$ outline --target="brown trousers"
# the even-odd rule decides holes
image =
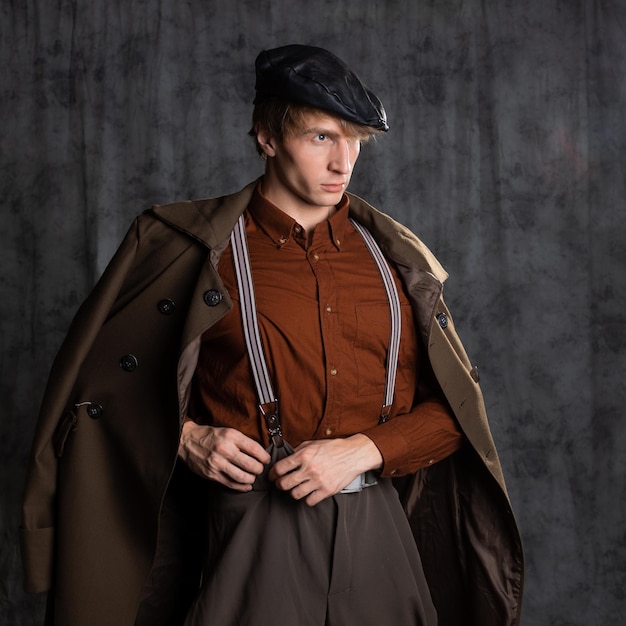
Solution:
[[[391,624],[402,626],[436,626],[437,618],[412,534],[391,481],[382,478],[378,484],[353,494],[337,494],[314,507],[295,501],[287,494],[261,484],[260,488],[245,494],[228,490],[218,485],[204,482],[209,505],[204,522],[205,552],[201,585],[189,610],[189,592],[196,589],[189,572],[181,570],[179,534],[191,521],[182,522],[176,498],[169,496],[163,511],[159,554],[139,611],[136,626],[170,626],[184,622],[184,626],[377,626]]]
[[[313,507],[293,500],[289,495],[274,489],[241,494],[217,487],[212,489],[207,532],[209,540],[201,589],[185,622],[185,626],[376,626],[386,623],[407,626],[435,626],[437,620],[414,541],[394,488],[389,480],[381,480],[379,484],[354,494],[339,494]]]

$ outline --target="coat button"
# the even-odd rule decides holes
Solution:
[[[437,315],[437,319],[441,328],[443,329],[447,328],[449,322],[448,319],[447,315],[444,313],[440,313],[442,314]]]
[[[120,365],[122,369],[128,372],[132,372],[137,368],[138,364],[138,360],[133,354],[128,354],[121,358]]]
[[[480,378],[478,368],[479,367],[475,365],[471,370],[470,373],[471,378],[477,383],[479,382]]]
[[[204,293],[203,299],[206,304],[211,307],[217,306],[222,300],[222,295],[219,291],[214,289],[210,289]]]
[[[97,419],[102,416],[103,410],[102,406],[96,403],[91,403],[87,406],[86,411],[88,416],[93,419]]]
[[[157,309],[158,307],[159,312],[165,315],[170,315],[174,313],[176,305],[173,300],[169,299],[163,299],[158,302]]]

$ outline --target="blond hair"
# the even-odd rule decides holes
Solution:
[[[306,127],[306,117],[310,115],[320,116],[327,115],[332,117],[340,123],[346,135],[358,139],[361,143],[365,143],[375,136],[382,133],[382,131],[370,126],[352,122],[324,110],[279,99],[269,99],[255,105],[253,113],[252,127],[248,134],[255,139],[257,153],[265,159],[265,154],[257,139],[257,133],[259,129],[263,129],[280,140],[289,135],[304,131]]]

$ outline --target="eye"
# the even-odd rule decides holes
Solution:
[[[327,135],[323,134],[324,133],[320,133],[315,136],[316,141],[323,142],[327,139]]]

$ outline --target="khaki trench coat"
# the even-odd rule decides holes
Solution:
[[[48,623],[66,626],[133,626],[142,588],[154,558],[161,506],[176,463],[178,441],[202,333],[231,309],[231,301],[216,271],[216,262],[240,213],[246,209],[254,187],[254,182],[236,194],[215,199],[154,207],[137,218],[95,288],[77,313],[52,368],[36,428],[23,503],[21,538],[26,590],[49,593]],[[447,275],[432,254],[410,231],[357,197],[350,196],[351,215],[370,230],[403,277],[436,376],[470,444],[451,457],[412,476],[396,479],[398,488],[417,541],[442,625],[506,626],[519,623],[523,574],[523,554],[518,530],[511,509],[476,374],[455,331],[453,321],[442,299],[442,287]]]

